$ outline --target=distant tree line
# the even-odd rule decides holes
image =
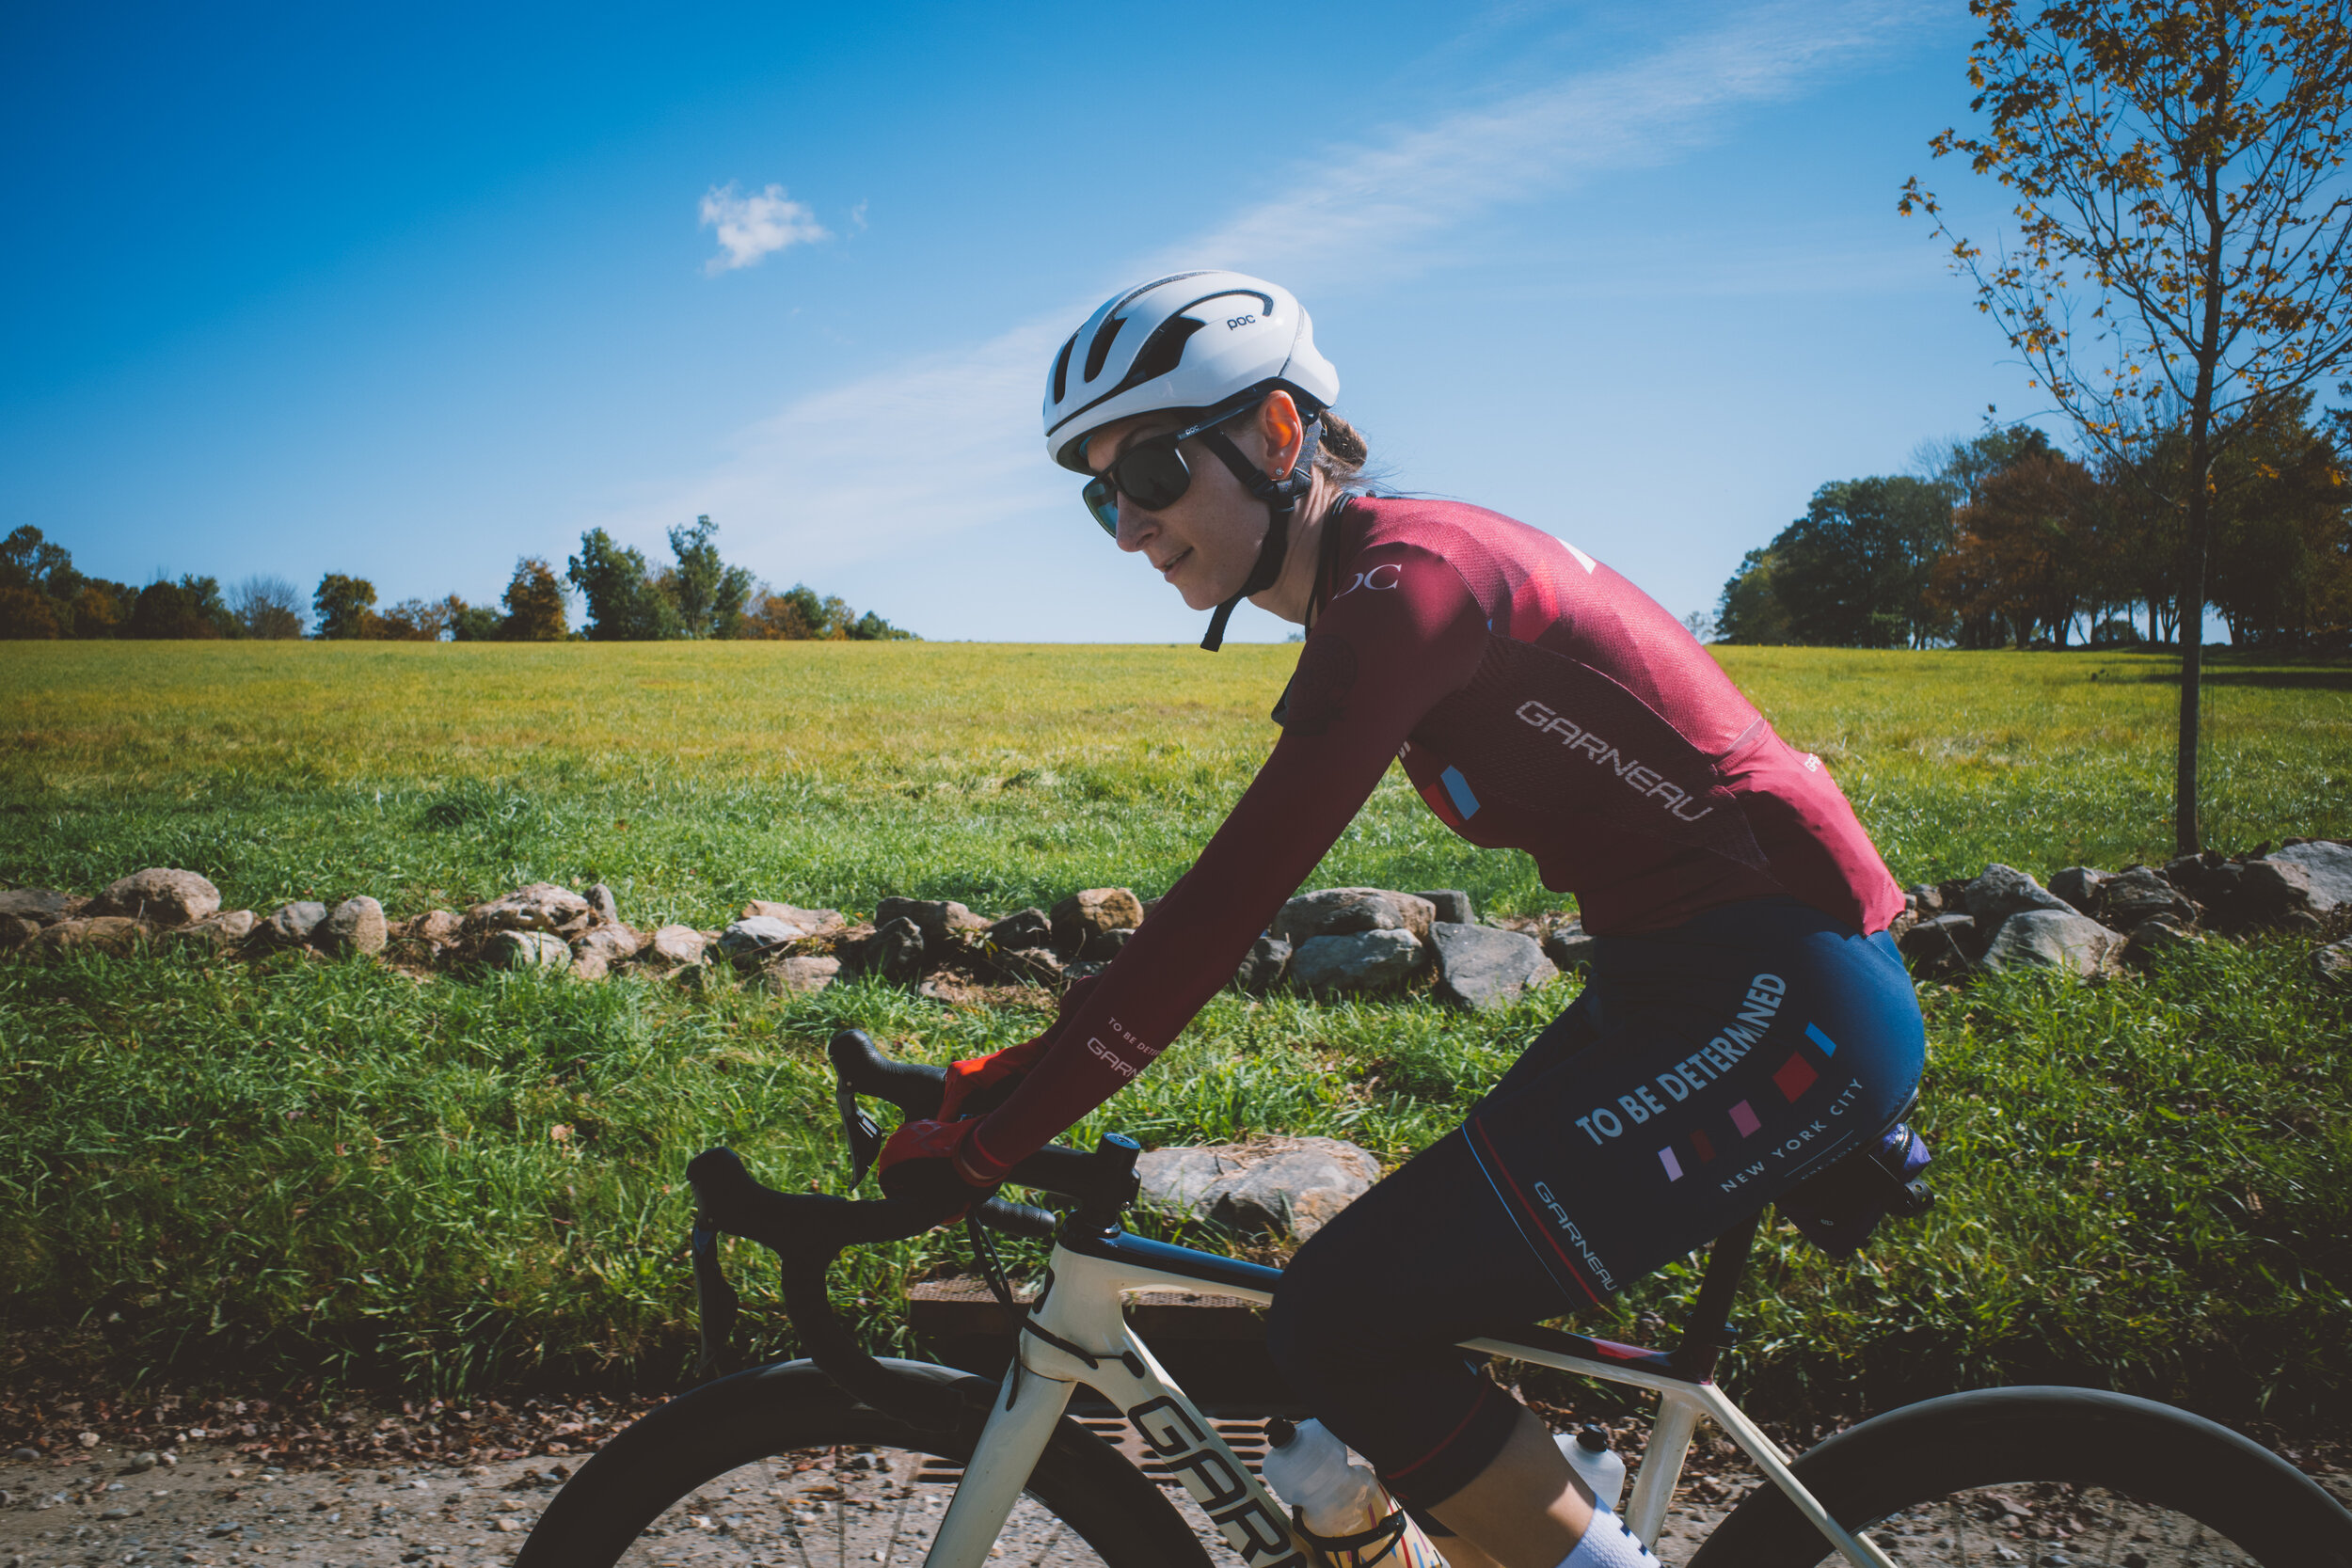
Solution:
[[[1714,614],[1716,640],[1740,643],[1981,648],[2172,642],[2182,619],[2183,526],[2174,475],[2187,461],[2185,434],[2172,430],[2137,444],[2131,461],[2103,454],[2088,464],[2058,451],[2038,429],[2013,425],[1925,449],[1919,473],[1832,482],[1764,548],[1749,551],[1723,591]],[[2315,427],[2307,392],[2280,399],[2252,437],[2214,468],[2211,499],[2212,562],[2205,592],[2239,645],[2269,649],[2343,649],[2352,641],[2352,437],[2344,414]]]
[[[299,589],[280,577],[256,576],[225,590],[214,577],[161,578],[142,588],[87,576],[72,568],[70,553],[27,524],[0,540],[0,638],[285,639],[442,641],[641,641],[713,638],[898,641],[914,638],[869,610],[861,616],[843,601],[798,584],[780,594],[720,559],[715,526],[707,515],[691,526],[668,531],[675,562],[654,570],[639,550],[620,547],[601,528],[589,531],[561,575],[542,557],[521,558],[498,605],[475,605],[453,594],[437,600],[412,598],[379,609],[377,589],[366,578],[328,572],[305,603]],[[566,583],[585,599],[589,624],[580,631],[570,627]]]

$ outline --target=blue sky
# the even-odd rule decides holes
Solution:
[[[1726,574],[1830,480],[1905,469],[1918,442],[2042,406],[1921,224],[1893,211],[1901,180],[1927,173],[1981,235],[1996,208],[1924,144],[1966,113],[1964,5],[1824,0],[1805,5],[1124,6],[8,7],[0,12],[0,530],[33,522],[103,577],[361,574],[383,594],[496,598],[519,554],[563,559],[592,526],[660,553],[664,527],[712,514],[723,552],[780,587],[801,579],[933,638],[1183,641],[1201,626],[1140,562],[1107,546],[1042,451],[1037,415],[1047,355],[1105,294],[1176,266],[1234,266],[1282,280],[1302,297],[1391,483],[1492,506],[1558,533],[1627,573],[1677,613],[1710,606]],[[1234,635],[1272,640],[1288,628],[1246,609]]]

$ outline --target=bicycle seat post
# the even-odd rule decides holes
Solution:
[[[1733,1337],[1728,1330],[1728,1318],[1757,1232],[1760,1212],[1719,1236],[1711,1246],[1693,1311],[1681,1338],[1670,1355],[1685,1375],[1703,1380],[1710,1377],[1722,1346]]]

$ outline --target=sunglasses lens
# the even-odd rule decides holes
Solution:
[[[1082,498],[1090,515],[1105,533],[1115,538],[1118,531],[1118,493],[1104,477],[1098,476],[1087,482],[1082,491]]]
[[[1186,492],[1192,475],[1180,451],[1174,446],[1146,446],[1124,455],[1116,467],[1120,487],[1148,510],[1159,511],[1175,503]]]

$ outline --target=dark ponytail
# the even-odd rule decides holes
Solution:
[[[1369,458],[1368,445],[1361,434],[1348,421],[1334,412],[1327,410],[1321,416],[1323,428],[1316,462],[1317,472],[1340,487],[1346,488],[1357,479]]]

